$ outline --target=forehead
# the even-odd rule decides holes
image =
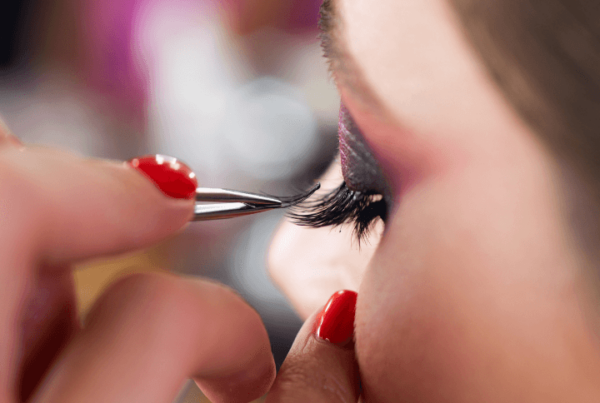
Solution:
[[[446,0],[380,0],[376,2],[369,0],[335,0],[334,5],[340,21],[338,36],[372,91],[382,104],[396,119],[416,130],[430,131],[438,129],[441,124],[446,126],[456,120],[457,112],[472,108],[480,102],[481,84],[489,81],[472,51],[464,39],[460,28]]]

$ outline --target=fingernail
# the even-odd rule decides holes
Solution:
[[[198,186],[197,179],[193,171],[185,164],[172,157],[157,154],[139,157],[128,161],[129,165],[139,171],[152,181],[167,196],[179,199],[190,199],[194,197]]]
[[[315,331],[316,336],[337,345],[344,345],[352,339],[354,331],[354,324],[357,296],[357,292],[346,290],[341,290],[332,295],[317,319]]]

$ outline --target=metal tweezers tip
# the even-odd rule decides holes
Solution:
[[[195,213],[192,221],[198,221],[222,219],[248,215],[279,208],[284,208],[291,207],[303,202],[313,194],[320,188],[320,184],[318,183],[304,193],[296,196],[279,198],[232,190],[208,188],[198,188],[196,191],[196,200]],[[206,202],[218,202],[220,203],[202,204]]]

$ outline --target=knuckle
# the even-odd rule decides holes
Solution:
[[[288,389],[293,389],[305,387],[307,388],[311,388],[315,386],[314,384],[315,378],[311,375],[312,369],[299,365],[292,365],[280,374],[279,382],[281,387]]]
[[[300,391],[312,391],[316,393],[325,401],[333,403],[347,403],[351,402],[353,398],[352,394],[348,392],[346,383],[339,379],[336,374],[320,369],[316,363],[310,365],[304,362],[291,365],[279,374],[278,379],[278,392],[284,396],[293,396]]]

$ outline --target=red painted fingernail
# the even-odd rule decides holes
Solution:
[[[344,345],[352,339],[354,331],[354,324],[357,295],[356,291],[342,290],[333,294],[319,316],[316,323],[315,333],[317,337],[338,345]]]
[[[194,197],[197,186],[198,186],[197,179],[193,171],[185,164],[172,157],[157,154],[135,158],[129,161],[129,165],[141,172],[147,177],[154,182],[161,191],[168,196],[180,199],[190,199]]]

